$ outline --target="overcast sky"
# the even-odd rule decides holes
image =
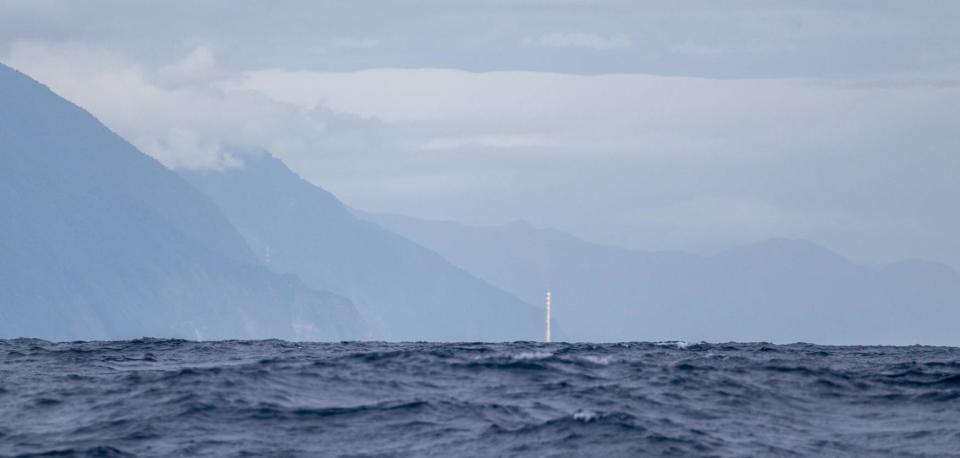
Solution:
[[[170,167],[239,167],[242,151],[266,149],[288,162],[298,173],[361,209],[484,224],[523,219],[601,242],[642,249],[680,249],[705,252],[772,237],[806,238],[863,262],[884,263],[908,257],[960,264],[960,1],[812,1],[670,2],[546,0],[327,2],[206,1],[200,2],[0,0],[0,61],[23,71],[90,111],[123,136]]]

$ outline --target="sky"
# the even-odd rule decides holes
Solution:
[[[500,224],[520,219],[569,232],[592,241],[645,250],[683,250],[704,253],[774,237],[806,238],[864,263],[881,264],[909,258],[931,259],[960,268],[960,45],[960,2],[950,1],[701,1],[665,2],[560,0],[384,1],[94,1],[0,0],[0,61],[21,70],[92,113],[139,148],[174,169],[243,167],[243,153],[267,149],[303,176],[359,209],[476,224]]]

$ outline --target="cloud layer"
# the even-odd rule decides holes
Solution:
[[[244,150],[271,149],[303,175],[361,208],[492,224],[522,218],[571,231],[587,238],[638,248],[712,249],[774,236],[808,238],[869,262],[921,256],[960,265],[960,217],[952,209],[960,188],[958,115],[960,4],[949,2],[910,3],[880,0],[866,5],[832,2],[723,2],[644,3],[618,0],[435,2],[284,2],[265,10],[252,3],[219,0],[179,6],[161,2],[11,0],[0,5],[0,59],[26,72],[88,109],[136,145],[173,168],[238,167]]]
[[[351,131],[367,129],[376,124],[347,114],[336,114],[319,107],[302,107],[277,101],[255,91],[232,91],[228,95],[219,87],[224,77],[216,65],[212,49],[199,46],[179,60],[150,70],[121,55],[76,44],[51,45],[39,42],[17,42],[3,61],[48,85],[55,91],[92,112],[108,125],[141,149],[172,168],[217,168],[239,164],[233,153],[251,150],[270,149],[298,151],[303,149],[320,150],[351,143]]]
[[[528,38],[524,40],[524,44],[536,46],[563,48],[583,48],[601,50],[623,48],[629,47],[631,43],[630,39],[624,34],[609,36],[600,35],[578,32],[572,33],[552,33],[533,38]]]
[[[325,0],[293,0],[269,4],[248,0],[214,0],[173,4],[163,1],[87,0],[66,2],[54,0],[7,0],[0,3],[0,48],[22,39],[80,42],[130,53],[140,63],[155,65],[166,63],[201,45],[215,44],[221,64],[229,72],[276,67],[322,71],[348,71],[387,67],[457,68],[474,71],[519,70],[593,74],[616,72],[723,77],[813,77],[860,76],[898,73],[907,70],[937,73],[957,70],[960,2],[876,0],[868,2],[756,0],[657,2],[625,0],[558,1],[526,0],[439,1],[435,0],[346,2]]]

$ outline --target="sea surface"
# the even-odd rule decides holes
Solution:
[[[814,345],[643,343],[602,344],[478,343],[295,343],[280,341],[197,342],[176,340],[58,343],[25,339],[0,341],[0,456],[284,456],[415,457],[506,456],[960,456],[960,349],[941,347],[835,347]]]

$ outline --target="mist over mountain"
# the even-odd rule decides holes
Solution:
[[[182,175],[213,199],[246,239],[256,256],[273,270],[297,275],[312,287],[328,290],[347,296],[357,304],[377,327],[379,337],[392,340],[488,341],[541,339],[543,334],[542,311],[452,265],[439,255],[377,225],[357,218],[332,194],[302,179],[268,153],[247,156],[242,167],[219,170],[181,171]]]
[[[148,336],[198,339],[271,338],[322,340],[360,338],[364,329],[354,306],[344,297],[308,289],[296,277],[274,274],[259,264],[242,238],[212,202],[178,176],[113,133],[91,115],[14,69],[0,65],[0,296],[0,338],[24,336],[58,340],[73,339],[121,339]]]
[[[776,239],[743,246],[708,257],[676,252],[642,252],[590,243],[559,231],[537,228],[522,222],[492,228],[349,211],[335,196],[304,180],[268,153],[244,154],[241,167],[173,172],[111,132],[91,115],[15,70],[0,67],[0,337],[26,336],[53,339],[111,339],[150,336],[206,339],[274,337],[307,340],[348,339],[370,337],[393,340],[533,340],[542,337],[542,312],[538,307],[545,289],[554,291],[555,318],[564,325],[564,338],[589,341],[666,340],[812,341],[820,343],[959,344],[951,323],[960,317],[960,275],[946,265],[910,260],[879,268],[858,264],[808,241]]]
[[[960,317],[960,275],[945,265],[921,261],[907,261],[879,268],[860,265],[815,244],[800,240],[774,239],[732,249],[713,256],[699,256],[678,252],[640,252],[590,243],[556,230],[540,229],[521,222],[500,226],[478,227],[449,222],[428,221],[393,215],[358,214],[434,250],[458,266],[528,301],[539,299],[544,289],[553,289],[555,316],[567,324],[566,329],[572,339],[592,341],[653,340],[762,341],[786,342],[803,341],[838,344],[960,344],[954,325]]]

